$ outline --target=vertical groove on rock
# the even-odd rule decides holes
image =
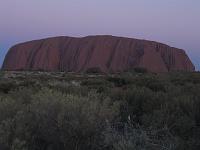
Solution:
[[[60,45],[59,50],[60,54],[59,58],[60,57],[58,69],[61,71],[65,71],[66,70],[65,66],[66,68],[66,65],[64,65],[64,57],[68,49],[70,43],[72,39],[70,38],[65,38],[67,39],[62,41],[64,42],[60,43]]]
[[[95,49],[95,47],[93,44],[89,50],[88,50],[86,58],[84,63],[79,71],[83,71],[84,69],[84,67],[85,69],[87,65],[90,61],[92,57],[93,53]]]
[[[41,49],[44,43],[44,41],[43,39],[36,49],[33,49],[30,53],[28,57],[28,61],[29,61],[27,65],[27,67],[31,69],[32,71],[33,67],[35,60],[34,60],[36,56],[36,55]]]
[[[108,69],[109,71],[111,69],[111,65],[114,57],[117,49],[120,44],[121,40],[122,39],[118,39],[114,45],[114,46],[110,53],[109,59],[107,61],[106,66]]]
[[[132,41],[130,41],[129,48],[129,50],[127,62],[126,65],[127,63],[127,69],[133,69],[138,63],[139,65],[139,61],[136,55],[135,56],[135,52],[134,45],[135,47],[135,43],[132,39]]]
[[[76,42],[77,42],[77,45],[75,45],[75,51],[72,61],[73,59],[73,65],[70,66],[72,66],[72,70],[77,71],[78,60],[80,52],[81,47],[80,43],[81,45],[81,42],[78,38]]]

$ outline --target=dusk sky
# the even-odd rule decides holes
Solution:
[[[0,65],[1,65],[8,49],[14,44],[31,40],[63,35],[70,36],[105,35],[109,35],[122,36],[156,41],[164,43],[174,47],[180,48],[185,50],[196,66],[197,69],[200,69],[200,0],[0,0]]]

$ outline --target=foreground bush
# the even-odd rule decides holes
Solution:
[[[20,72],[13,75],[11,79],[3,76],[7,74],[2,75],[0,81],[0,149],[15,150],[108,150],[200,150],[200,74],[196,73],[177,73],[163,74],[141,73],[130,73],[101,76],[98,75],[55,73]]]
[[[178,148],[176,138],[173,137],[167,129],[154,130],[150,129],[145,129],[137,125],[134,125],[130,123],[126,124],[121,132],[115,128],[108,128],[105,133],[105,143],[110,146],[110,149],[117,150],[147,150],[145,149],[152,150],[173,150]]]
[[[85,72],[88,74],[102,74],[103,73],[99,67],[91,67],[93,68],[88,68]]]
[[[23,101],[17,101],[13,99],[6,98],[1,100],[0,104],[2,113],[0,119],[1,122],[0,127],[0,143],[6,146],[10,149],[26,149],[30,150],[51,149],[57,150],[68,149],[100,149],[103,140],[103,136],[102,132],[107,124],[113,122],[118,113],[117,107],[118,108],[117,104],[113,103],[108,99],[103,100],[99,99],[97,94],[93,93],[89,93],[87,97],[81,97],[73,95],[64,95],[59,92],[54,92],[48,89],[44,89],[40,92],[32,95],[30,95],[28,104],[24,104]]]

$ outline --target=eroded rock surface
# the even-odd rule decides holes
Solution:
[[[194,66],[187,55],[184,50],[179,49],[171,47],[167,45],[151,41],[141,40],[128,38],[109,36],[89,36],[81,38],[67,37],[58,37],[39,40],[32,41],[16,45],[11,48],[7,54],[2,67],[3,70],[32,70],[55,71],[67,71],[80,72],[85,71],[89,68],[99,68],[103,72],[119,72],[133,68],[138,67],[143,67],[153,72],[164,72],[181,70],[186,71],[194,71],[195,67]]]

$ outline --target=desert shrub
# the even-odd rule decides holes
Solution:
[[[80,84],[79,82],[71,81],[52,81],[48,83],[47,87],[51,88],[50,89],[58,91],[63,93],[64,94],[68,94],[79,95],[86,96],[88,94],[89,90],[88,91],[87,87],[80,86],[79,84]]]
[[[171,73],[167,74],[137,73],[132,74],[128,73],[122,74],[115,74],[106,76],[102,76],[82,74],[65,74],[63,77],[63,73],[22,72],[3,76],[0,80],[0,149],[47,150],[86,149],[120,150],[131,149],[155,149],[198,150],[200,146],[200,87],[199,80],[200,78],[198,73]]]
[[[141,75],[150,74],[150,73],[146,68],[142,67],[137,67],[133,68],[129,68],[125,70],[123,71],[125,72],[121,72],[120,75],[122,75],[122,76],[127,74],[132,75]]]
[[[129,86],[125,89],[113,89],[110,97],[114,100],[121,101],[120,115],[122,123],[123,122],[126,124],[128,117],[131,123],[136,123],[145,129],[149,129],[153,131],[166,129],[164,134],[169,134],[176,139],[176,145],[177,149],[182,149],[184,148],[191,149],[199,147],[199,144],[197,144],[200,138],[196,132],[200,133],[199,132],[199,119],[200,121],[199,112],[199,105],[200,101],[199,100],[198,95],[194,96],[188,96],[189,93],[184,93],[182,88],[177,88],[173,86],[173,93],[168,93],[168,89],[164,92],[156,92],[152,90],[147,87]],[[195,141],[190,141],[192,139]]]
[[[120,88],[114,89],[112,91],[110,97],[114,100],[119,100],[127,104],[128,107],[135,107],[127,109],[132,111],[134,110],[139,113],[144,111],[147,112],[152,112],[153,109],[160,108],[161,102],[162,104],[163,99],[160,99],[161,95],[164,99],[163,93],[161,92],[154,92],[148,88],[144,87],[140,87],[133,85],[131,85],[124,89],[118,89]]]
[[[6,72],[0,71],[0,79],[4,77],[5,73]]]
[[[0,79],[0,94],[1,92],[4,93],[8,93],[8,92],[17,88],[17,83],[15,81],[6,79]]]
[[[112,150],[141,150],[145,149],[152,150],[173,150],[177,147],[176,143],[176,139],[172,136],[170,134],[166,129],[159,130],[145,129],[139,126],[131,125],[133,124],[127,123],[129,124],[125,124],[124,130],[119,132],[119,131],[115,129],[115,126],[110,128],[109,126],[105,132],[105,145],[106,145]]]
[[[159,109],[162,102],[162,99],[160,99],[160,96],[163,96],[162,93],[155,93],[150,90],[147,88],[141,87],[139,88],[135,86],[134,86],[129,89],[125,91],[124,102],[126,102],[127,108],[127,115],[131,115],[131,116],[133,120],[138,122],[139,124],[141,118],[140,117],[146,113],[151,113],[153,110],[158,109]]]
[[[148,88],[156,92],[159,91],[166,91],[166,86],[169,84],[165,81],[158,78],[160,77],[153,75],[147,75],[149,76],[144,75],[146,76],[141,76],[137,77],[134,79],[134,83],[135,85]]]
[[[120,87],[124,86],[130,83],[129,82],[127,79],[128,78],[116,77],[108,77],[107,80],[115,85],[115,86]]]
[[[88,79],[81,82],[82,87],[83,86],[95,86],[99,85],[110,84],[104,80],[100,79]]]
[[[15,139],[13,142],[12,147],[11,145],[11,150],[29,150],[25,147],[27,147],[26,144],[26,142],[22,141],[18,140],[20,139]]]
[[[148,72],[146,68],[141,67],[138,67],[134,68],[134,71],[137,73],[147,73]]]
[[[38,93],[32,94],[31,99],[31,103],[20,107],[21,105],[13,99],[9,100],[3,100],[0,102],[0,106],[8,108],[6,109],[1,108],[3,114],[9,114],[3,117],[1,113],[0,132],[1,136],[0,139],[0,143],[11,148],[17,148],[33,150],[48,149],[60,149],[58,150],[67,149],[98,149],[100,148],[103,137],[102,133],[105,127],[108,122],[113,122],[115,118],[118,114],[118,104],[112,102],[108,99],[102,99],[98,98],[98,94],[94,93],[89,93],[87,97],[83,97],[72,95],[67,95],[47,89],[44,89]]]
[[[196,84],[200,84],[200,78],[199,73],[187,73],[173,72],[175,73],[170,73],[169,76],[170,81],[176,85],[181,85],[183,86],[188,83]]]
[[[193,149],[192,146],[199,146],[199,144],[192,144],[188,142],[191,139],[199,139],[199,136],[198,138],[194,136],[199,129],[198,125],[195,120],[196,113],[199,111],[194,111],[196,110],[192,99],[185,97],[178,97],[171,101],[164,103],[161,108],[153,111],[153,113],[147,114],[143,115],[142,124],[146,127],[150,127],[155,130],[164,128],[168,129],[169,133],[178,139],[177,144],[177,149]]]
[[[41,88],[42,86],[42,85],[39,81],[28,78],[24,78],[18,85],[18,87],[26,87],[26,88],[30,87],[34,87]]]
[[[85,72],[88,74],[102,74],[103,73],[99,67],[91,67],[93,68],[88,68]]]
[[[82,86],[85,87],[86,87],[90,90],[92,89],[97,91],[99,93],[107,93],[109,92],[111,87],[112,87],[112,84],[107,81],[108,80],[100,79],[86,79],[88,80],[83,80],[81,83]]]

